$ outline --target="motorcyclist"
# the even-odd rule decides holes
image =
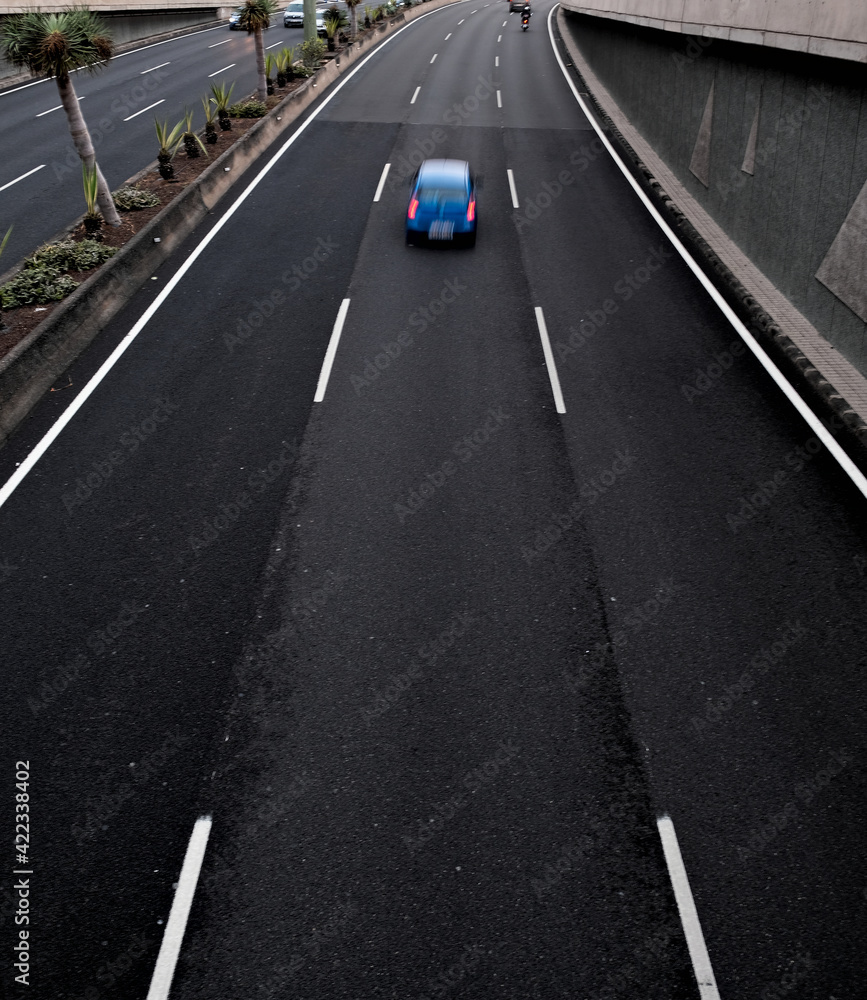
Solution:
[[[522,22],[526,19],[528,22],[532,14],[530,3],[526,2],[521,10],[521,18]]]

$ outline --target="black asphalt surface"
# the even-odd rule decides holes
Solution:
[[[194,819],[210,813],[214,823],[171,997],[699,997],[655,825],[659,814],[672,816],[722,997],[853,998],[863,990],[865,899],[863,763],[865,540],[863,500],[750,356],[642,208],[558,76],[540,7],[526,35],[502,3],[460,3],[413,22],[360,69],[247,197],[0,512],[7,761],[3,800],[11,802],[13,762],[31,762],[34,996],[145,997]],[[481,177],[478,244],[470,251],[405,247],[402,227],[412,162],[423,154],[467,158]],[[4,483],[244,188],[252,173],[106,330],[0,454]],[[557,414],[536,325],[543,309],[567,409]],[[344,299],[350,303],[323,401],[313,402],[332,328]],[[15,939],[12,881],[0,905],[5,954]],[[372,202],[385,163],[393,165],[379,202]],[[513,210],[507,171],[512,170],[520,208]],[[17,995],[10,959],[2,980]]]
[[[231,99],[241,100],[256,90],[254,40],[244,32],[232,31],[224,24],[119,54],[102,71],[73,74],[73,81],[101,168],[113,191],[155,159],[158,148],[153,120],[168,121],[170,128],[192,110],[197,131],[205,127],[201,99],[210,96],[212,84],[235,84]],[[74,148],[54,79],[9,86],[0,91],[0,116],[6,136],[14,136],[14,142],[5,142],[0,175],[0,223],[3,233],[14,226],[3,257],[9,267],[85,212],[80,158]],[[303,39],[303,32],[282,27],[282,11],[265,34],[266,48],[298,45]]]

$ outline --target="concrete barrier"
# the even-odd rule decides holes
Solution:
[[[466,0],[430,0],[395,16],[380,26],[378,31],[361,37],[315,73],[220,156],[115,255],[56,308],[51,315],[0,360],[0,447],[44,394],[118,312],[226,194],[238,178],[274,141],[290,129],[304,110],[362,58],[408,22],[428,12]],[[130,180],[130,184],[157,167],[155,161]]]

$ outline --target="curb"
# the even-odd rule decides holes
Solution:
[[[51,315],[0,359],[0,448],[34,406],[132,296],[168,258],[232,187],[238,177],[278,138],[292,126],[300,115],[361,57],[366,55],[406,22],[432,10],[451,5],[457,0],[430,0],[401,13],[380,24],[377,31],[358,39],[309,77],[299,89],[288,95],[231,147],[225,151],[119,251],[55,308]],[[131,183],[156,167],[156,160],[125,183]]]
[[[862,472],[867,472],[867,423],[850,405],[845,398],[814,366],[769,313],[757,301],[699,232],[636,152],[592,91],[574,61],[565,35],[562,6],[556,16],[557,38],[561,47],[606,132],[622,154],[625,163],[712,283],[787,379],[804,398]]]

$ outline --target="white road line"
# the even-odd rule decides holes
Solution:
[[[465,19],[461,19],[458,23],[458,25],[464,23]]]
[[[497,42],[498,44],[501,41],[502,35],[498,35]]]
[[[499,65],[499,58],[497,55],[495,58],[495,66],[498,67]]]
[[[553,35],[552,20],[556,5],[550,9],[548,17],[549,40],[560,68],[581,109],[625,178],[668,240],[758,361],[815,434],[828,450],[864,497],[867,498],[867,478],[853,462],[789,382],[711,282],[652,203],[630,172],[597,122],[570,77],[557,49]]]
[[[131,120],[136,117],[157,106],[162,103],[164,103],[165,99],[161,99],[158,101],[123,119],[124,122]]]
[[[542,343],[544,355],[557,411],[561,414],[565,414],[566,410],[558,375],[552,351],[542,308],[537,306],[535,310],[536,319]]]
[[[0,509],[7,501],[96,390],[107,375],[166,301],[196,262],[257,187],[305,131],[357,73],[413,24],[436,13],[431,11],[405,25],[388,37],[375,49],[361,60],[338,81],[316,109],[284,142],[237,198],[229,206],[168,281],[162,290],[96,372],[43,436],[0,489]]]
[[[417,98],[420,91],[420,86],[418,86],[415,91],[411,99],[410,104],[414,104]]]
[[[507,169],[507,174],[512,200],[513,208],[518,209],[519,205],[517,193],[512,169]]]
[[[13,180],[1,186],[0,187],[0,192],[10,187],[16,183],[44,168],[47,164],[42,164],[21,175]]]
[[[324,398],[328,381],[350,302],[348,298],[342,301],[333,329],[332,334],[323,363],[315,395],[314,402],[321,402]]]
[[[450,32],[445,38],[444,40],[448,40],[451,36],[452,33]]]
[[[508,20],[504,21],[502,26],[506,26],[508,22]]]
[[[390,163],[386,163],[383,169],[373,200],[375,202],[379,201],[383,190],[390,167]]]
[[[219,74],[224,72],[231,68],[233,68],[236,64],[233,63],[219,70],[214,73],[208,75],[208,78],[212,78]]]
[[[272,48],[276,47],[279,45],[285,45],[285,41],[281,41],[265,47],[267,51],[268,50]]]
[[[151,68],[144,71],[141,71],[139,75],[145,75],[158,69],[166,66],[171,64],[171,60],[163,63]]]
[[[207,46],[209,49],[215,47],[225,44],[233,40],[229,38],[222,41]]]
[[[667,865],[699,990],[701,1000],[719,1000],[719,995],[712,967],[705,943],[694,901],[672,821],[666,814],[657,819],[658,826]]]
[[[500,90],[497,90],[496,95],[497,93],[497,104],[498,108],[502,108],[502,101],[501,94]]]
[[[34,117],[38,118],[53,112],[60,109],[64,106],[62,104],[51,108],[38,114]],[[76,98],[79,102],[85,99],[87,95],[80,97]]]
[[[430,64],[433,64],[437,57],[437,53],[435,53],[432,57],[430,61]]]
[[[146,1000],[164,1000],[168,997],[194,895],[212,824],[211,816],[198,817],[193,829],[180,874],[177,887]]]

